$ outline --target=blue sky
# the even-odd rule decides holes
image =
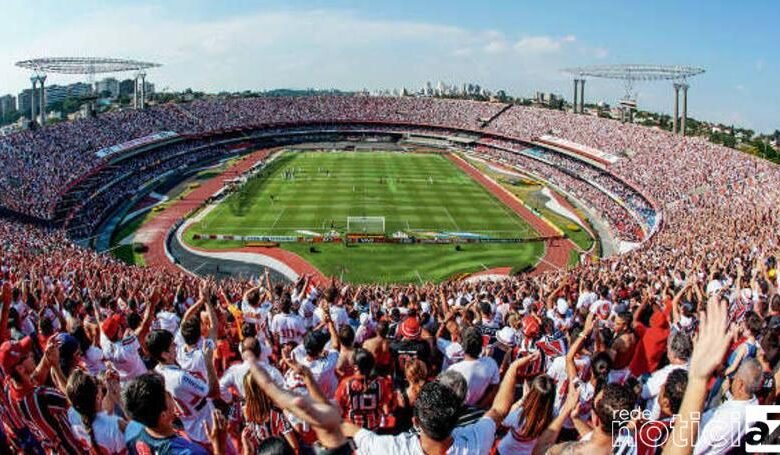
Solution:
[[[493,89],[504,88],[513,95],[530,96],[535,90],[552,91],[571,97],[571,80],[558,69],[574,65],[624,63],[692,64],[708,69],[693,81],[689,96],[690,114],[699,118],[739,124],[765,132],[780,128],[780,90],[777,86],[780,1],[760,0],[739,3],[723,1],[445,1],[260,1],[234,0],[227,2],[184,0],[161,2],[127,1],[36,1],[33,9],[27,1],[2,1],[3,26],[0,30],[0,93],[17,92],[29,84],[27,73],[12,66],[16,60],[46,55],[113,56],[147,59],[162,62],[165,66],[149,74],[158,89],[178,90],[188,87],[208,91],[297,87],[360,89],[418,87],[428,80],[452,83],[476,82]],[[638,85],[639,105],[668,113],[672,107],[672,90],[669,82]],[[622,86],[615,82],[591,80],[587,84],[587,100],[614,102],[622,95]],[[49,83],[73,81],[73,77],[51,76]]]

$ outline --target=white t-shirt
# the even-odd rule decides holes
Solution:
[[[660,405],[658,401],[658,396],[670,373],[676,369],[688,369],[688,363],[680,365],[669,364],[653,373],[652,374],[644,385],[641,392],[641,398],[645,400],[652,400],[651,413],[651,419],[656,420],[660,418]]]
[[[118,372],[122,382],[131,380],[147,372],[146,367],[139,354],[140,345],[135,335],[128,336],[123,339],[116,342],[111,342],[101,330],[100,337],[100,345],[103,352],[104,359],[111,362]]]
[[[126,449],[124,435],[119,426],[120,417],[102,412],[97,413],[92,424],[93,432],[96,444],[107,453],[112,454],[124,452]],[[67,410],[67,417],[73,434],[83,443],[85,448],[90,446],[90,440],[89,435],[80,414],[72,407]]]
[[[518,430],[522,422],[521,417],[524,409],[521,407],[509,413],[501,424],[511,430],[500,440],[498,447],[498,453],[501,455],[508,455],[515,454],[522,455],[526,454],[530,455],[534,448],[538,438],[527,440],[520,440],[512,434],[512,429]]]
[[[214,408],[212,402],[208,397],[209,393],[209,387],[207,383],[199,378],[175,365],[164,365],[160,364],[155,367],[155,371],[162,375],[165,381],[166,390],[170,393],[176,403],[179,417],[188,436],[196,442],[208,443],[208,437],[203,428],[203,421],[210,426],[214,424],[211,419],[211,413]]]
[[[590,292],[585,292],[579,295],[576,305],[577,309],[584,307],[590,309],[591,305],[599,298],[595,292],[589,291]]]
[[[348,324],[349,320],[348,314],[342,306],[332,305],[331,304],[329,312],[332,320],[337,331],[343,325]],[[323,310],[319,307],[317,307],[314,312],[314,321],[316,325],[323,321]]]
[[[26,336],[36,332],[36,328],[35,313],[31,311],[29,306],[21,300],[18,300],[10,305],[17,311],[19,323],[20,331]]]
[[[468,385],[468,390],[465,402],[466,405],[473,406],[477,404],[484,395],[489,386],[500,383],[499,369],[494,359],[490,357],[481,357],[475,360],[463,360],[450,366],[448,370],[456,371],[462,374],[466,380]]]
[[[418,455],[423,453],[419,436],[408,432],[397,436],[381,436],[362,428],[356,433],[354,440],[359,455]],[[496,425],[492,419],[484,417],[472,424],[455,428],[452,432],[453,443],[447,451],[447,455],[485,455],[489,453],[495,439]]]
[[[285,344],[291,342],[298,344],[303,343],[303,337],[307,330],[301,317],[296,314],[288,314],[280,313],[273,316],[270,330],[278,339],[280,344]]]
[[[204,349],[208,347],[212,349],[212,351],[216,349],[215,343],[209,338],[201,337],[194,347],[187,347],[180,331],[177,332],[174,340],[176,344],[177,362],[181,368],[194,374],[204,380],[208,377],[206,361],[204,353]]]
[[[314,314],[316,307],[311,301],[307,300],[303,300],[300,305],[298,312],[299,315],[302,319],[306,328],[310,328],[316,325],[314,319],[315,319]]]
[[[230,395],[230,389],[235,388],[241,398],[245,398],[244,379],[250,368],[250,364],[245,361],[241,363],[232,365],[225,371],[219,382],[220,390],[220,395],[223,401],[228,402],[232,401]],[[266,371],[273,382],[281,388],[285,388],[285,381],[284,377],[277,368],[270,364],[258,361],[258,365]]]
[[[567,381],[568,377],[566,370],[566,358],[562,356],[554,359],[547,368],[546,373],[549,376],[556,382],[556,395],[554,409],[556,416],[565,401],[567,390],[563,390],[563,384]],[[593,386],[586,382],[582,382],[580,389],[580,408],[583,419],[587,419],[590,414],[589,407],[595,394],[595,390]],[[578,379],[582,380],[582,375],[589,369],[590,361],[590,357],[575,358],[575,363],[578,373]],[[567,418],[563,424],[564,428],[570,429],[574,427],[570,418]]]
[[[104,363],[104,358],[103,351],[96,346],[90,345],[83,357],[85,365],[88,371],[91,375],[95,376],[107,369]]]
[[[735,444],[739,444],[749,428],[756,422],[747,420],[747,405],[758,405],[758,400],[754,397],[749,400],[737,400],[729,399],[713,410],[704,414],[698,439],[694,447],[694,454],[718,455],[728,453]]]
[[[270,302],[265,302],[255,307],[249,305],[247,301],[243,300],[241,304],[241,310],[243,314],[243,321],[256,325],[257,333],[257,337],[261,342],[265,340],[265,333],[268,327],[270,310],[272,306]]]
[[[304,349],[303,345],[300,345],[292,351],[293,358],[299,363],[308,367],[319,385],[324,395],[329,399],[334,397],[338,382],[335,371],[339,356],[339,352],[335,350],[326,350],[323,355],[313,360],[309,360]],[[287,377],[288,385],[293,380]]]
[[[437,348],[443,354],[442,368],[441,366],[442,372],[446,370],[452,365],[462,360],[463,360],[465,354],[463,348],[459,343],[450,341],[443,338],[437,338]]]
[[[156,318],[152,325],[152,329],[159,329],[166,330],[173,334],[177,333],[180,323],[180,318],[175,313],[167,311],[162,311],[156,314]]]

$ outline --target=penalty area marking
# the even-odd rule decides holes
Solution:
[[[273,229],[277,224],[280,219],[285,212],[287,207],[284,207],[279,213],[270,228],[271,229]]]
[[[452,216],[450,212],[446,206],[442,207],[445,211],[451,222],[452,222],[455,227],[457,231],[460,231],[460,228],[458,224]]]

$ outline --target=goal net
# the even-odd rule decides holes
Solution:
[[[385,232],[385,217],[369,216],[364,216],[362,217],[347,217],[347,232],[352,233],[372,233],[377,234]]]

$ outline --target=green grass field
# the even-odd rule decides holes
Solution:
[[[486,190],[441,155],[386,152],[287,152],[270,165],[267,176],[252,180],[239,192],[228,198],[191,229],[192,233],[246,235],[299,235],[298,231],[326,232],[332,228],[343,233],[348,216],[376,216],[385,218],[385,232],[410,231],[440,231],[477,233],[497,237],[530,238],[537,236],[527,223],[500,202]],[[285,172],[295,171],[295,178],[285,177]]]
[[[286,152],[269,165],[265,175],[250,182],[237,193],[229,197],[186,232],[185,239],[191,245],[210,249],[235,248],[242,243],[191,239],[193,234],[270,235],[300,235],[299,231],[327,232],[332,228],[343,233],[348,216],[385,216],[385,231],[389,234],[399,231],[463,232],[509,238],[533,238],[537,235],[528,224],[443,156],[432,154],[417,154],[386,152]],[[282,247],[299,254],[328,276],[340,276],[351,282],[396,282],[441,281],[455,274],[502,266],[521,267],[534,264],[543,253],[542,242],[528,242],[520,244],[469,244],[456,251],[454,245],[358,245],[347,247],[342,244],[317,245],[317,253],[310,253],[308,244],[283,243]],[[295,177],[289,178],[290,171],[294,171]]]

